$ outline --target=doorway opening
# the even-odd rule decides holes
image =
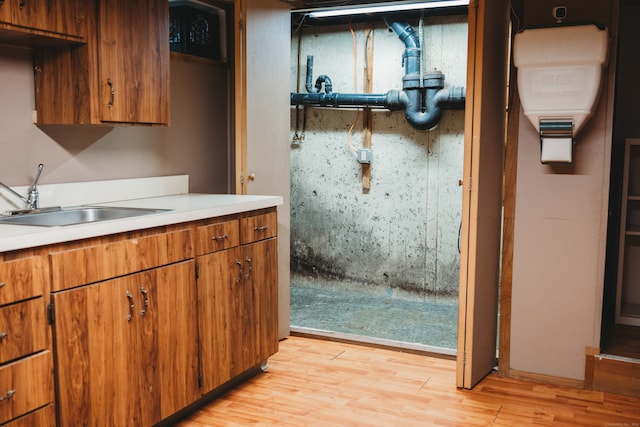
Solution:
[[[636,77],[640,69],[640,64],[637,60],[636,43],[640,34],[637,21],[640,17],[640,3],[636,1],[621,1],[619,11],[614,124],[613,129],[610,186],[610,211],[607,238],[607,248],[601,341],[601,353],[636,359],[640,359],[640,288],[638,284],[638,270],[634,268],[640,242],[637,231],[639,206],[637,201],[639,157],[637,148],[640,134],[636,111],[637,98],[640,93],[640,86]]]
[[[436,128],[426,131],[413,129],[401,111],[300,107],[291,109],[291,327],[293,332],[338,336],[454,355],[457,344],[460,239],[464,142],[464,110],[445,110]],[[330,77],[333,93],[363,93],[368,78],[370,93],[383,93],[391,89],[401,89],[404,71],[403,44],[379,17],[371,16],[366,22],[311,25],[292,14],[292,92],[304,92],[307,55],[313,55],[313,74]],[[446,75],[446,86],[464,86],[466,81],[467,55],[467,14],[423,16],[414,13],[401,18],[419,32],[426,70],[440,70]],[[367,149],[367,159],[361,159],[362,148]]]

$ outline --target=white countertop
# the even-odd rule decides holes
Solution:
[[[56,227],[28,226],[0,224],[0,252],[15,250],[70,241],[99,236],[192,221],[281,205],[284,200],[279,196],[264,196],[221,194],[179,194],[159,197],[144,198],[108,203],[92,203],[91,206],[116,206],[161,209],[169,209],[169,211],[124,219],[112,220],[85,224]]]

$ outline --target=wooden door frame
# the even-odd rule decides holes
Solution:
[[[246,39],[244,26],[246,19],[246,0],[234,0],[234,15],[233,19],[234,27],[233,31],[234,37],[234,108],[235,112],[234,116],[235,134],[235,194],[247,194],[247,189],[245,184],[247,161],[247,101],[246,90],[247,86],[246,55]]]

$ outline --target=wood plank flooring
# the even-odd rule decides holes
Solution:
[[[640,426],[640,399],[600,392],[580,390],[502,378],[492,373],[472,390],[460,390],[455,388],[455,361],[350,344],[299,337],[290,337],[280,343],[280,352],[269,359],[269,369],[237,387],[175,425],[181,427],[238,426],[402,426]]]

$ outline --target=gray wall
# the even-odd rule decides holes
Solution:
[[[423,295],[457,295],[459,271],[458,237],[461,211],[461,188],[457,185],[462,176],[464,114],[462,110],[445,111],[440,124],[432,131],[417,131],[406,122],[403,112],[375,111],[373,120],[371,189],[367,192],[362,189],[361,168],[348,144],[348,128],[357,120],[350,143],[359,148],[362,144],[362,120],[353,109],[330,109],[308,108],[304,141],[291,144],[291,248],[292,270],[383,286],[392,291],[402,290]],[[299,71],[303,93],[306,74],[306,55],[314,55],[314,79],[321,74],[329,75],[333,83],[333,91],[340,93],[362,93],[364,34],[363,25],[354,25],[358,51],[354,54],[352,36],[347,26],[305,29],[300,44],[298,34],[292,34],[291,51],[291,91],[295,93]],[[437,69],[445,73],[445,86],[464,86],[466,77],[467,43],[467,16],[427,17],[424,24],[424,42],[426,49],[426,70]],[[402,88],[404,44],[380,22],[374,30],[373,77],[373,93],[384,93],[389,90]],[[291,122],[292,137],[295,130],[295,109],[292,107]],[[357,62],[356,80],[354,84],[354,57]],[[417,20],[409,23],[418,28]]]
[[[34,108],[34,89],[31,53],[28,49],[0,46],[0,129],[0,180],[11,186],[31,184],[38,163],[46,164],[40,183],[57,183],[184,174],[190,175],[190,192],[224,193],[229,191],[229,144],[227,132],[228,120],[227,100],[228,94],[228,70],[225,66],[175,60],[171,60],[171,110],[172,122],[170,127],[138,127],[54,126],[38,127],[31,121]]]

